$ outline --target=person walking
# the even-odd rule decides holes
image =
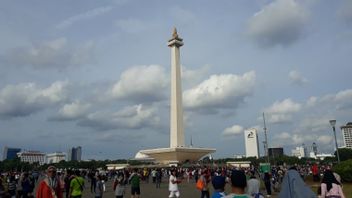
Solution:
[[[254,173],[251,173],[250,179],[247,182],[247,194],[254,196],[258,195],[259,197],[260,190],[259,192],[260,188],[260,181],[255,177]]]
[[[79,170],[75,170],[74,172],[74,176],[71,181],[70,184],[70,198],[81,198],[83,193],[84,187],[84,179],[82,178]]]
[[[209,175],[207,169],[206,169],[204,170],[203,170],[201,175],[199,179],[200,179],[203,184],[203,188],[201,190],[201,198],[210,198],[209,187],[210,177],[210,173]]]
[[[251,198],[251,196],[247,194],[245,194],[245,189],[247,185],[246,177],[244,172],[239,170],[233,170],[231,174],[231,177],[232,193],[224,197],[227,198]]]
[[[52,166],[49,166],[47,169],[46,175],[44,179],[39,183],[36,193],[36,198],[63,198],[63,194],[61,189],[60,186],[60,180],[57,178],[56,173],[56,167]],[[22,197],[26,197],[28,196],[24,196]]]
[[[214,189],[214,193],[213,193],[211,198],[218,198],[225,197],[225,193],[224,190],[226,182],[226,181],[225,177],[221,176],[215,176],[212,180],[212,184]]]
[[[176,170],[172,170],[171,173],[170,177],[169,178],[169,192],[170,190],[169,198],[172,198],[176,196],[178,198],[180,197],[180,193],[178,187],[178,183],[180,183],[180,180],[178,180],[176,174]]]
[[[95,187],[94,191],[95,193],[95,198],[102,198],[103,196],[104,188],[102,180],[102,176],[100,175],[99,174],[96,178],[96,184],[94,185]]]
[[[343,192],[341,187],[341,183],[337,181],[336,177],[335,176],[331,170],[326,170],[323,177],[321,185],[321,197],[334,197],[345,198],[345,196]]]
[[[264,182],[267,194],[267,197],[271,197],[272,192],[271,189],[271,177],[269,173],[267,172],[265,172],[264,175]]]
[[[134,198],[139,198],[140,194],[140,180],[141,176],[137,173],[137,169],[134,169],[132,174],[130,175],[129,180],[129,181],[131,185],[131,197]]]

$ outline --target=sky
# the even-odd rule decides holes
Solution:
[[[188,146],[192,136],[193,146],[216,148],[213,158],[222,158],[245,154],[243,131],[250,128],[258,128],[260,152],[263,153],[263,111],[266,118],[269,147],[284,147],[284,152],[290,156],[292,149],[303,144],[310,146],[316,141],[319,152],[330,153],[334,152],[334,139],[329,120],[337,119],[336,132],[339,146],[343,146],[340,127],[352,121],[352,1],[346,0],[325,1],[311,0],[277,0],[169,1],[156,0],[144,1],[130,0],[23,1],[2,0],[0,9],[0,148],[6,146],[45,152],[66,151],[71,147],[82,146],[83,159],[112,159],[133,158],[138,150],[169,146],[170,70],[170,51],[166,42],[171,38],[173,27],[177,28],[179,36],[185,40],[181,50],[182,80],[185,131],[185,141]]]

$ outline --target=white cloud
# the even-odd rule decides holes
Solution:
[[[306,10],[294,0],[276,0],[269,4],[265,6],[250,19],[248,24],[247,31],[248,35],[261,46],[269,46],[282,45],[286,46],[294,42],[299,39],[303,32],[304,27],[308,18],[308,14]]]
[[[0,117],[5,118],[18,117],[27,116],[31,114],[56,104],[64,101],[67,97],[67,82],[59,82],[54,83],[50,86],[46,88],[39,88],[36,84],[32,83],[26,83],[15,85],[8,85],[0,90]]]
[[[217,75],[213,75],[208,79],[199,84],[191,89],[187,90],[183,93],[184,102],[184,106],[189,109],[198,110],[211,110],[222,109],[231,107],[234,108],[245,102],[245,98],[253,94],[255,83],[256,75],[254,71],[250,71],[242,75],[242,76],[230,74]]]
[[[333,140],[333,137],[328,135],[321,135],[323,136],[319,136],[317,140],[318,142],[319,143],[327,145],[325,144],[331,144]]]
[[[54,117],[53,120],[62,120],[60,121],[74,120],[82,118],[86,115],[88,111],[91,106],[91,104],[80,102],[82,101],[77,100],[71,103],[67,104],[66,104],[61,108],[60,109],[57,116]]]
[[[243,134],[243,132],[244,128],[242,126],[238,125],[234,125],[225,129],[224,130],[222,133],[223,136],[234,136],[238,135]]]
[[[160,119],[156,114],[156,109],[152,107],[146,107],[140,104],[141,105],[130,106],[123,109],[119,111],[115,112],[102,111],[88,114],[86,118],[78,122],[78,125],[82,126],[91,127],[100,130],[124,129],[140,129],[146,127],[158,127]]]
[[[342,111],[351,109],[352,107],[352,89],[347,89],[338,92],[335,94],[328,94],[321,97],[310,97],[306,103],[307,107],[314,108],[323,106],[327,107],[328,106],[330,107],[325,109],[334,109]]]
[[[321,116],[323,117],[318,116],[310,117],[304,117],[300,123],[301,133],[314,132],[320,132],[326,130],[330,127],[329,122],[329,118],[325,115]]]
[[[295,70],[289,72],[289,78],[292,84],[299,85],[303,85],[307,83],[309,81],[301,75],[298,71],[293,71]]]
[[[182,66],[182,71],[181,69],[182,75],[181,73],[182,79],[182,85],[184,85],[183,89],[184,88],[188,87],[193,86],[196,84],[200,83],[205,76],[208,75],[210,67],[209,65],[205,65],[201,67],[196,69],[189,69],[184,66]]]
[[[294,102],[289,98],[279,102],[281,101],[276,101],[273,105],[268,108],[265,109],[266,114],[267,112],[268,117],[268,121],[271,123],[277,123],[290,122],[292,118],[292,114],[300,111],[302,105]]]
[[[59,38],[54,40],[53,40],[26,47],[19,47],[12,50],[8,52],[7,59],[9,63],[18,66],[25,66],[29,65],[36,69],[51,68],[55,68],[61,70],[71,66],[77,66],[91,62],[94,57],[92,53],[94,48],[94,44],[92,42],[88,42],[82,45],[77,47],[73,47],[69,46],[66,38]]]
[[[160,100],[165,98],[166,90],[169,84],[169,82],[164,70],[164,68],[158,65],[151,65],[149,66],[139,66],[133,67],[125,71],[121,74],[120,79],[113,87],[111,91],[112,96],[119,99],[125,99],[140,102],[147,102]]]
[[[113,6],[105,6],[101,7],[95,8],[94,9],[86,11],[86,12],[78,14],[67,19],[61,22],[57,25],[56,26],[57,29],[64,29],[69,27],[75,23],[80,21],[90,19],[104,14],[110,12],[113,8]]]

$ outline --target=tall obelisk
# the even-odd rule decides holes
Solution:
[[[178,36],[176,28],[174,28],[172,38],[168,41],[168,45],[171,49],[171,93],[170,116],[170,148],[181,147],[185,147],[184,136],[183,116],[182,97],[181,74],[180,61],[180,47],[183,46],[183,39]]]

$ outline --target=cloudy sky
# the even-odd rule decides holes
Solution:
[[[262,113],[265,111],[268,131],[269,146],[283,146],[287,154],[291,154],[291,149],[304,143],[309,146],[316,141],[320,152],[333,152],[333,138],[329,120],[336,119],[339,145],[343,145],[339,127],[352,120],[352,64],[352,1],[346,0],[327,1],[307,0],[276,0],[172,1],[152,0],[147,2],[134,0],[98,1],[83,0],[73,1],[0,1],[0,147],[7,146],[46,152],[64,151],[73,146],[83,146],[83,159],[112,159],[133,157],[139,149],[169,146],[170,52],[167,43],[175,26],[185,43],[181,50],[185,130],[186,143],[190,144],[191,135],[195,146],[216,148],[215,158],[244,154],[243,130],[254,127],[259,130],[259,139],[263,142],[263,126]],[[264,146],[260,143],[261,153]]]

